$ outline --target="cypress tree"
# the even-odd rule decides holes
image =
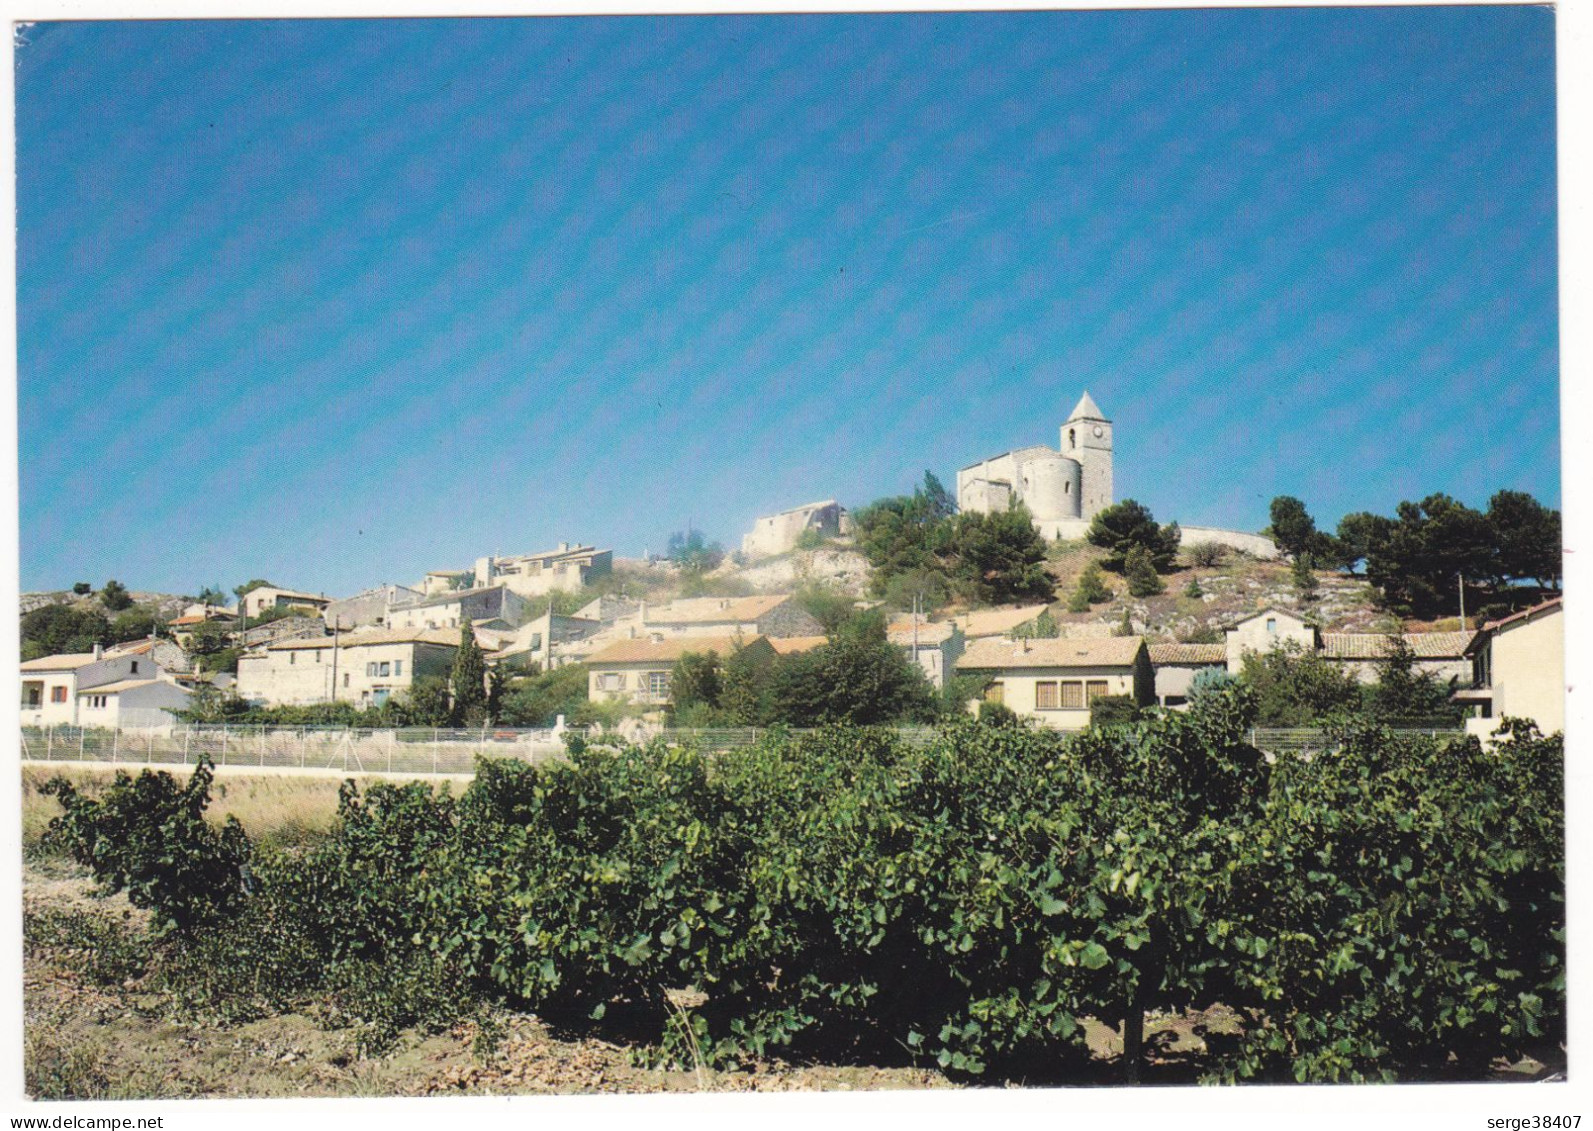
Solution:
[[[469,625],[461,626],[461,640],[450,677],[453,705],[454,725],[475,725],[485,717],[487,705],[486,668],[484,656]]]
[[[1137,597],[1146,597],[1161,593],[1166,589],[1157,574],[1150,553],[1142,547],[1136,545],[1129,550],[1126,557],[1124,571],[1130,595]]]

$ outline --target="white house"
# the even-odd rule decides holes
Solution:
[[[115,717],[123,705],[122,694],[143,684],[152,681],[166,682],[185,704],[187,693],[166,678],[166,673],[146,654],[134,651],[111,654],[99,645],[91,653],[51,655],[21,663],[21,723],[26,726],[78,725],[115,725]],[[141,708],[176,699],[162,689],[140,692],[125,702],[129,708]],[[84,703],[83,693],[92,691],[107,701]],[[85,710],[94,712],[92,724],[84,719]],[[163,718],[152,724],[135,725],[160,725],[171,720]]]
[[[1154,701],[1154,678],[1143,637],[1008,639],[991,637],[972,641],[955,666],[957,672],[984,675],[989,681],[983,698],[1004,704],[1021,717],[1032,718],[1057,729],[1078,730],[1089,725],[1093,700],[1106,696],[1129,695],[1142,707]]]
[[[1530,718],[1544,734],[1564,730],[1566,691],[1563,598],[1555,597],[1518,613],[1484,625],[1467,650],[1473,664],[1472,686],[1456,694],[1455,699],[1476,705],[1480,715],[1467,721],[1468,732],[1484,736],[1492,733],[1501,717]]]

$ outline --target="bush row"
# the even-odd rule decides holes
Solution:
[[[881,730],[837,728],[709,757],[687,747],[573,745],[568,762],[537,767],[487,760],[458,799],[418,784],[344,789],[334,834],[306,850],[258,851],[236,868],[236,834],[194,835],[191,791],[165,820],[130,823],[116,814],[144,788],[125,778],[96,801],[57,787],[68,810],[55,835],[182,939],[167,976],[196,1008],[263,1011],[316,997],[371,1027],[374,1042],[408,1024],[440,1025],[475,1002],[496,999],[640,1033],[669,1059],[698,1054],[720,1065],[767,1055],[931,1060],[954,1072],[1055,1077],[1087,1059],[1081,1020],[1125,1023],[1129,1075],[1136,1073],[1144,1012],[1230,1006],[1246,1019],[1243,1036],[1211,1049],[1203,1064],[1209,1079],[1369,1080],[1485,1072],[1489,1062],[1561,1040],[1565,1007],[1561,742],[1520,727],[1496,749],[1397,736],[1369,726],[1345,731],[1339,754],[1270,764],[1242,741],[1254,711],[1253,693],[1236,686],[1199,697],[1190,712],[1068,738],[1023,727],[957,722],[916,748]],[[180,855],[195,855],[174,883],[152,879]],[[195,916],[195,889],[213,882],[212,913]]]

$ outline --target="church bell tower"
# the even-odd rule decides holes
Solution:
[[[1086,390],[1061,429],[1060,451],[1064,457],[1077,461],[1081,468],[1080,517],[1087,521],[1100,511],[1113,504],[1113,438],[1112,423],[1102,413]]]

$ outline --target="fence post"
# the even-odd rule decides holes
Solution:
[[[113,729],[113,738],[112,765],[116,764],[118,759],[120,727]]]
[[[222,731],[222,739],[221,760],[220,765],[225,766],[226,762],[228,747],[229,729],[225,724]]]
[[[191,725],[184,733],[184,741],[183,746],[182,761],[185,766],[189,764],[189,746],[192,733]]]
[[[438,772],[439,754],[439,748],[436,742],[431,745],[432,761],[432,773],[435,774]]]
[[[85,754],[86,728],[79,727],[79,761],[84,760]]]
[[[53,725],[46,728],[47,745],[46,756],[46,760],[53,760]]]

